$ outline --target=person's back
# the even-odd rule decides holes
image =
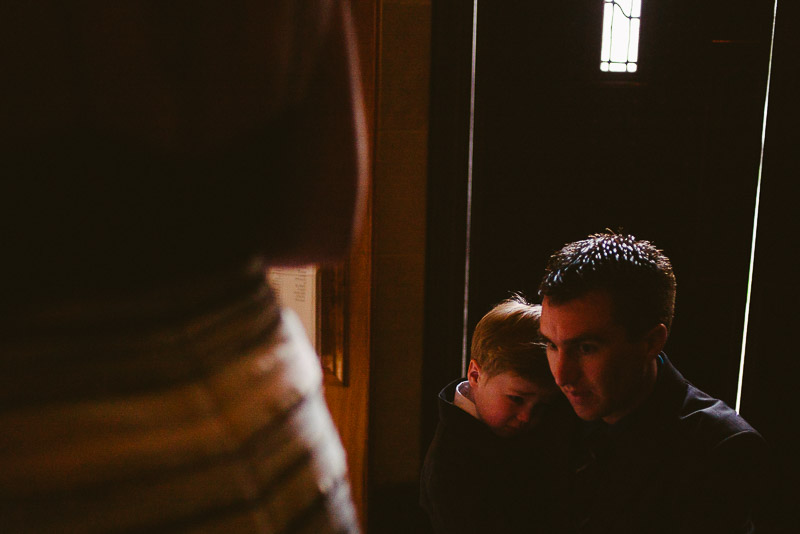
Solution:
[[[4,64],[2,143],[4,261],[0,270],[4,283],[0,410],[0,512],[4,530],[15,532],[201,531],[238,532],[357,532],[358,525],[350,498],[345,457],[322,396],[320,365],[296,317],[279,307],[264,275],[267,265],[317,262],[342,257],[349,243],[365,167],[364,128],[347,3],[324,0],[278,0],[262,3],[131,2],[21,3],[0,7]]]

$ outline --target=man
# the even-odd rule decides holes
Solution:
[[[650,243],[629,235],[599,234],[565,246],[550,258],[539,292],[543,299],[541,330],[547,344],[548,359],[553,376],[580,420],[570,446],[568,479],[563,486],[566,529],[580,532],[753,533],[752,513],[758,496],[765,449],[763,438],[728,406],[702,392],[682,377],[662,351],[668,336],[674,312],[675,279],[669,259]]]

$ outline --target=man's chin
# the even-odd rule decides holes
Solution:
[[[535,425],[526,425],[521,427],[504,427],[497,429],[493,429],[495,434],[501,437],[515,437],[525,435],[530,433],[534,426]]]
[[[597,410],[592,407],[587,406],[583,404],[579,404],[571,403],[572,408],[576,415],[581,419],[585,421],[593,421],[599,419],[600,417]]]

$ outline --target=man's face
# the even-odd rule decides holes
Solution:
[[[512,372],[501,372],[488,377],[483,372],[476,381],[470,380],[472,395],[479,418],[497,435],[507,437],[519,434],[532,427],[538,420],[535,408],[541,403],[549,401],[558,392],[553,388],[541,387],[535,383],[523,378]],[[470,365],[470,372],[474,368]]]
[[[629,413],[647,397],[654,383],[657,370],[655,358],[663,344],[654,343],[652,332],[637,339],[629,339],[624,327],[614,322],[611,296],[606,291],[596,291],[560,304],[553,304],[546,296],[543,301],[540,330],[547,343],[547,354],[550,368],[556,382],[568,399],[577,415],[584,420],[602,419],[608,423],[613,424]]]

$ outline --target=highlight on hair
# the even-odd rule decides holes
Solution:
[[[648,241],[638,240],[632,235],[626,235],[610,232],[591,235],[586,239],[567,244],[550,257],[538,292],[541,297],[546,297],[556,304],[566,302],[596,290],[607,291],[610,295],[613,303],[615,320],[626,328],[629,335],[640,335],[661,322],[670,330],[674,314],[676,281],[670,261],[663,252]]]
[[[492,308],[478,323],[473,334],[471,346],[471,356],[480,366],[482,371],[490,376],[510,371],[525,379],[544,385],[554,383],[549,368],[544,345],[539,332],[539,321],[541,314],[541,305],[528,303],[522,295],[516,294]]]

